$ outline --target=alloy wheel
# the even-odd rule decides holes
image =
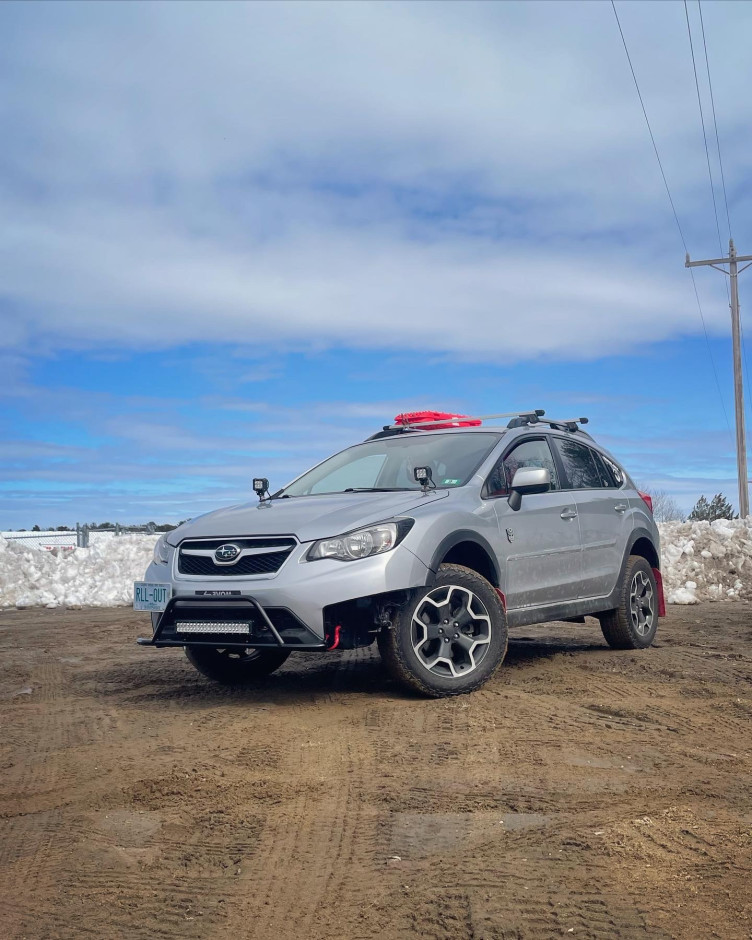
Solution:
[[[411,640],[414,652],[422,666],[431,673],[446,678],[458,678],[466,675],[478,667],[487,653],[491,639],[491,621],[487,608],[476,594],[467,588],[457,585],[436,587],[420,600],[413,613],[411,625]]]
[[[645,636],[651,631],[655,618],[655,598],[653,586],[647,575],[643,571],[639,571],[633,576],[630,589],[630,615],[633,626],[638,635]]]

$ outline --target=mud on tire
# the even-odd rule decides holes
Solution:
[[[599,615],[602,632],[609,646],[615,649],[642,649],[650,646],[656,634],[658,623],[658,595],[656,581],[651,566],[644,557],[632,555],[628,558],[620,588],[619,605],[616,609],[605,612]]]
[[[184,651],[190,663],[202,674],[208,678],[227,686],[241,686],[248,685],[270,674],[284,663],[290,654],[289,650],[266,649],[220,648],[201,646],[187,646]]]
[[[507,647],[507,627],[505,614],[499,595],[487,580],[471,569],[459,565],[442,564],[432,585],[414,590],[408,602],[399,612],[390,628],[379,634],[377,644],[388,671],[405,686],[431,697],[451,696],[471,692],[488,680],[505,658]]]

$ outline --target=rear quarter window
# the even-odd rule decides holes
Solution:
[[[609,477],[612,481],[609,485],[619,488],[623,485],[626,479],[626,476],[623,470],[613,461],[604,454],[597,455],[600,457],[607,472]]]
[[[598,467],[595,453],[586,445],[574,440],[555,438],[555,445],[564,466],[564,470],[570,487],[576,489],[604,488],[603,470]]]

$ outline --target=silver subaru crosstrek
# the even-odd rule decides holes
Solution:
[[[184,647],[189,660],[202,674],[228,685],[248,684],[278,668],[293,651],[347,650],[376,643],[389,670],[400,682],[429,696],[444,696],[474,691],[492,675],[506,656],[508,628],[551,621],[583,622],[586,615],[597,617],[608,644],[620,650],[649,647],[664,611],[658,532],[647,496],[641,494],[620,464],[581,428],[587,419],[553,421],[540,410],[511,416],[507,426],[480,419],[431,412],[403,415],[367,440],[330,457],[271,495],[265,479],[253,480],[258,501],[218,510],[185,523],[159,539],[144,581],[134,585],[134,608],[152,611],[153,637],[138,640],[144,645]]]

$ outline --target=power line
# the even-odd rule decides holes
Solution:
[[[733,357],[734,392],[736,427],[736,455],[739,497],[739,513],[741,518],[746,518],[749,514],[748,469],[746,455],[745,409],[743,397],[741,327],[738,287],[738,275],[752,265],[752,255],[738,255],[732,238],[729,242],[729,257],[691,261],[688,253],[684,264],[688,268],[698,266],[710,266],[724,273],[730,279],[730,297]],[[746,262],[745,266],[739,269],[738,264]],[[722,266],[728,264],[729,270]]]
[[[738,289],[738,263],[746,261],[752,263],[752,255],[737,255],[732,237],[729,237],[729,253],[727,258],[723,256],[718,210],[712,172],[692,37],[687,0],[684,1],[685,14],[706,157],[721,258],[712,260],[691,262],[688,253],[685,266],[710,265],[728,276],[730,283],[727,287],[731,312],[736,428],[736,450],[739,493],[739,514],[744,519],[749,513],[748,469],[746,455],[745,406],[744,402],[742,373],[744,369],[744,355]],[[722,166],[720,147],[714,107],[713,114],[718,148],[719,166]],[[707,45],[704,40],[709,87],[711,89],[709,62],[707,55]],[[727,219],[730,233],[730,218],[726,199]],[[698,0],[698,8],[701,17],[700,0]],[[724,266],[728,262],[729,270]]]
[[[688,254],[688,248],[668,184],[666,176],[636,76],[626,41],[616,9],[615,0],[610,0],[636,90],[667,195],[685,253]],[[692,285],[705,337],[709,360],[711,365],[722,409],[729,433],[732,433],[711,348],[705,320],[693,271],[690,267]]]
[[[716,115],[708,55],[701,4],[701,0],[698,0],[698,7],[706,66],[711,105],[715,134],[724,202],[728,228],[729,238],[733,237],[732,236],[731,224],[721,152]]]
[[[683,0],[694,76],[696,90],[706,156],[712,200],[717,230],[719,247],[721,254],[723,254],[722,240],[719,221],[718,212],[710,160],[708,143],[696,64],[688,10],[687,0]]]
[[[725,180],[714,99],[704,23],[701,4],[701,0],[697,0],[708,84],[716,144],[729,238],[732,239],[732,231]],[[747,388],[747,397],[751,414],[752,412],[752,383],[750,383],[750,377],[743,326],[740,319],[742,355]],[[719,239],[719,246],[722,256],[723,251],[718,224],[718,217],[711,177],[711,187]],[[729,285],[726,281],[726,293],[730,303]],[[692,49],[691,31],[690,33],[690,48]],[[685,15],[687,11],[687,5],[685,0]],[[702,109],[700,105],[701,121],[702,119]],[[689,29],[689,19],[687,15],[687,23]],[[697,75],[695,70],[695,79],[697,83]],[[706,150],[707,152],[707,140],[705,140]],[[698,103],[699,99],[699,87],[698,89]]]
[[[708,169],[711,193],[718,237],[719,252],[722,256],[724,252],[721,236],[715,190],[712,174],[702,105],[691,32],[687,0],[684,0],[684,5],[697,97]],[[711,103],[719,162],[723,184],[723,188],[730,240],[732,236],[725,187],[723,176],[720,146],[710,76],[709,63],[703,25],[702,30],[708,83],[711,95]],[[730,292],[729,285],[725,281],[725,287],[727,298],[730,305]],[[702,18],[700,0],[698,0],[698,8],[702,25]]]
[[[619,30],[635,86],[642,110],[666,191],[671,207],[678,231],[686,252],[687,248],[683,233],[667,181],[656,143],[633,66],[624,35],[619,19],[614,0],[610,0]]]
[[[698,7],[702,36],[708,83],[715,134],[723,196],[729,235],[730,240],[732,236],[732,232],[725,180],[714,100],[704,24],[701,4],[701,0],[698,0]],[[748,365],[748,357],[746,351],[746,341],[744,335],[743,324],[740,323],[741,329],[742,352],[744,363],[745,376],[747,385],[747,394],[750,413],[752,413],[752,385]],[[728,283],[726,287],[728,293]]]

